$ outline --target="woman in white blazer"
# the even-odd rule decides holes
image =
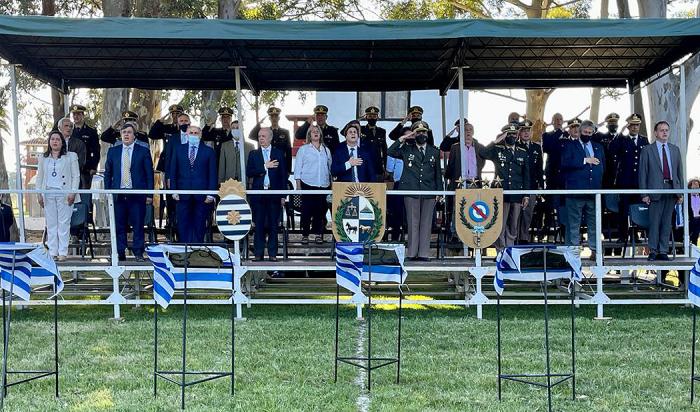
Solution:
[[[67,145],[60,132],[52,131],[49,135],[47,151],[39,158],[36,182],[36,189],[49,191],[39,195],[38,202],[45,210],[49,254],[60,261],[66,260],[70,235],[70,225],[73,208],[73,204],[80,201],[79,195],[75,193],[49,193],[53,190],[79,190],[80,174],[77,154],[73,152],[67,152]]]

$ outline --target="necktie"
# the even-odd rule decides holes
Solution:
[[[268,169],[265,169],[264,186],[264,188],[269,188],[270,184],[269,174],[268,173]],[[270,156],[269,149],[264,149],[263,152],[264,158],[264,162],[266,163],[270,160]]]
[[[237,152],[239,149],[239,143],[236,139],[235,142],[235,146]]]
[[[122,172],[121,179],[123,188],[131,188],[132,186],[131,180],[130,165],[130,156],[131,146],[126,146],[123,151],[122,162]]]
[[[593,157],[593,154],[592,154],[590,149],[588,145],[586,144],[584,144],[584,148],[587,155],[587,157]]]
[[[196,155],[195,150],[195,146],[190,146],[189,159],[190,166],[193,167],[195,161]]]
[[[663,177],[666,181],[671,179],[671,175],[670,170],[668,159],[665,147],[665,144],[662,144],[662,159]]]
[[[359,179],[358,179],[356,166],[352,166],[353,178],[354,182],[359,182]],[[355,148],[350,148],[350,157],[353,158],[355,157]]]
[[[420,147],[420,151],[422,156],[424,156],[425,152],[423,147]]]

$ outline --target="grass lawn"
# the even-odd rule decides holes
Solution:
[[[401,385],[394,384],[395,369],[387,366],[372,375],[372,392],[368,395],[359,384],[363,380],[357,369],[341,365],[338,384],[333,383],[334,306],[258,306],[246,311],[247,321],[236,323],[236,396],[230,397],[230,380],[221,379],[187,388],[187,410],[292,410],[355,411],[364,406],[377,411],[477,410],[532,411],[546,409],[546,390],[505,381],[503,402],[498,403],[496,391],[495,307],[486,307],[484,321],[475,319],[475,309],[425,308],[405,310]],[[690,338],[690,309],[679,307],[629,306],[605,308],[612,321],[593,321],[594,307],[581,307],[577,312],[577,400],[571,400],[570,383],[554,389],[554,410],[607,411],[668,411],[691,410],[689,402]],[[152,307],[123,308],[124,322],[110,321],[111,307],[59,307],[61,396],[57,401],[53,396],[53,380],[46,379],[10,388],[5,408],[11,411],[158,411],[179,409],[179,387],[161,380],[158,399],[152,396],[153,340]],[[539,372],[544,371],[542,307],[504,307],[504,372]],[[230,354],[228,307],[190,307],[188,342],[190,367],[217,370],[226,368]],[[50,308],[37,308],[13,312],[10,369],[39,368],[52,360]],[[172,307],[160,316],[161,368],[175,369],[180,361],[180,307]],[[565,371],[568,360],[569,317],[566,307],[553,307],[551,326],[554,370]],[[394,310],[377,310],[373,319],[373,346],[379,354],[393,354],[395,319]],[[343,351],[353,356],[361,336],[353,307],[342,309]]]

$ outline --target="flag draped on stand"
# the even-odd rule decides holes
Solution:
[[[336,244],[336,281],[338,285],[352,292],[355,297],[364,297],[361,291],[361,280],[368,281],[370,276],[369,259],[365,259],[362,243],[345,242]],[[400,244],[385,244],[379,243],[374,246],[375,253],[379,252],[383,257],[377,261],[372,260],[371,271],[372,281],[402,284],[406,281],[407,273],[403,265],[405,256],[405,246]]]
[[[169,254],[185,253],[185,246],[165,245],[148,246],[146,252],[154,268],[154,299],[163,309],[168,307],[176,289],[184,289],[185,267],[175,267],[169,258]],[[221,260],[221,266],[201,268],[190,266],[187,270],[187,288],[233,290],[233,267],[240,266],[240,254],[231,254],[224,248],[216,246],[188,246],[187,253],[202,250],[215,254]]]
[[[690,270],[689,276],[688,283],[688,298],[692,304],[696,306],[700,306],[700,258]],[[696,245],[691,245],[691,256],[696,257],[700,256],[700,250]]]
[[[494,289],[500,295],[502,294],[505,286],[505,280],[536,281],[543,279],[543,272],[542,268],[532,269],[521,269],[521,264],[520,260],[523,255],[533,252],[541,252],[543,247],[547,248],[547,253],[562,255],[571,267],[566,269],[558,268],[547,269],[547,280],[553,279],[570,278],[573,270],[573,280],[581,280],[582,276],[579,248],[575,246],[515,246],[508,247],[499,252],[496,258],[496,274],[494,280]]]
[[[56,264],[49,255],[47,250],[40,244],[4,242],[0,242],[0,287],[9,292],[11,288],[13,293],[21,299],[26,301],[30,299],[32,285],[51,285],[56,284],[55,296],[63,290],[64,285]],[[12,286],[13,274],[13,253],[14,255],[14,286]]]

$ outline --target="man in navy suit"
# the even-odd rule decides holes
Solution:
[[[125,189],[154,190],[153,165],[149,150],[142,146],[134,144],[136,133],[136,126],[132,123],[126,123],[120,130],[122,145],[111,147],[108,152],[105,164],[104,179],[105,189]],[[133,235],[132,252],[138,261],[143,261],[144,243],[144,224],[146,209],[146,205],[152,203],[152,195],[140,194],[129,195],[119,194],[114,196],[115,220],[118,255],[120,260],[124,260],[127,243],[127,227],[132,226]]]
[[[595,126],[590,120],[581,122],[579,138],[564,146],[561,161],[561,169],[565,173],[564,188],[568,190],[584,190],[601,189],[605,160],[604,147],[600,144],[590,140],[595,131]],[[585,210],[589,247],[592,252],[591,259],[595,259],[596,251],[596,238],[595,199],[593,195],[568,195],[566,199],[566,208],[568,219],[566,235],[566,245],[580,245],[580,226],[582,214]]]
[[[246,175],[252,180],[251,189],[256,190],[285,190],[287,185],[287,170],[285,162],[285,154],[280,150],[271,146],[273,134],[271,128],[261,128],[258,133],[259,148],[250,152],[246,166]],[[270,261],[277,261],[277,238],[282,204],[284,203],[284,195],[250,195],[255,225],[254,240],[254,261],[262,261],[266,245]]]
[[[340,182],[374,182],[376,175],[371,152],[367,148],[358,146],[360,135],[360,129],[355,124],[347,126],[345,138],[344,142],[339,144],[332,157],[331,174]]]
[[[173,148],[172,157],[169,162],[169,171],[170,189],[175,190],[208,190],[215,191],[217,187],[217,166],[215,156],[215,151],[201,140],[202,131],[198,126],[190,125],[187,130],[187,144],[178,144]],[[177,201],[177,224],[179,243],[203,243],[205,234],[207,218],[210,214],[215,200],[214,195],[184,194],[174,194],[173,198]]]

